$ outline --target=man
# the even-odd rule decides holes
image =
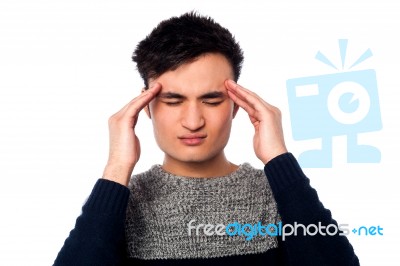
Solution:
[[[242,51],[230,33],[211,19],[191,12],[162,22],[137,46],[133,58],[145,83],[143,92],[109,119],[110,144],[109,157],[102,179],[98,180],[77,221],[75,228],[67,239],[56,260],[54,265],[236,265],[359,265],[358,259],[346,237],[339,231],[328,210],[324,208],[295,159],[286,149],[282,131],[280,111],[249,90],[237,84],[243,59]],[[247,112],[255,130],[253,141],[255,155],[265,164],[264,171],[255,169],[247,163],[235,165],[226,158],[224,150],[229,138],[232,121],[240,107]],[[135,132],[139,113],[143,108],[152,121],[156,142],[165,155],[162,165],[154,165],[149,171],[130,177],[140,155],[140,144]],[[284,235],[279,224],[290,225],[301,224],[298,235]],[[309,225],[318,226],[324,230],[306,234]]]

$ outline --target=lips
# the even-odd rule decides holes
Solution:
[[[200,134],[196,133],[198,134],[186,134],[178,137],[183,144],[190,146],[194,146],[202,144],[207,136],[206,134]]]

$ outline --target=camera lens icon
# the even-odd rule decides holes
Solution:
[[[349,124],[347,125],[355,124],[363,120],[367,116],[370,109],[370,104],[371,104],[369,95],[365,88],[358,83],[350,81],[338,83],[335,87],[333,87],[328,96],[327,105],[330,115],[338,122],[342,124]]]

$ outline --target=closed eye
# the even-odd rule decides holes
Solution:
[[[217,106],[223,102],[223,101],[212,102],[210,101],[203,101],[201,102],[207,105],[213,106]]]
[[[175,101],[173,102],[163,102],[166,104],[170,106],[175,106],[180,104],[181,103],[183,102],[181,101]]]

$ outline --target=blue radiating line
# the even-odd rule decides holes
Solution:
[[[371,50],[369,49],[367,49],[356,61],[355,63],[348,68],[350,69],[364,61],[373,55]]]
[[[342,65],[342,69],[344,69],[345,62],[347,49],[348,40],[346,39],[339,39],[339,46],[341,59]]]
[[[318,60],[327,65],[332,67],[337,70],[339,69],[324,55],[319,51],[318,51],[315,57]]]

